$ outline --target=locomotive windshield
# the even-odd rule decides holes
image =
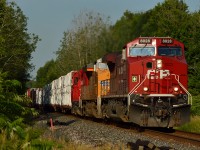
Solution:
[[[153,47],[130,47],[129,52],[129,56],[154,56],[155,54],[155,48]]]
[[[158,55],[161,56],[181,56],[182,54],[181,48],[179,47],[159,47],[158,50]]]

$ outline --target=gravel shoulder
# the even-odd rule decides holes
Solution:
[[[167,150],[167,149],[188,150],[200,150],[200,148],[193,146],[194,145],[179,143],[170,139],[163,141],[157,137],[153,137],[147,136],[141,133],[134,130],[118,127],[111,125],[107,125],[89,120],[83,119],[82,118],[70,115],[46,114],[48,115],[42,115],[35,123],[34,127],[39,128],[43,128],[47,129],[42,136],[44,138],[48,138],[50,137],[55,140],[63,140],[71,142],[82,145],[88,145],[94,148],[99,148],[106,145],[110,147],[110,149],[114,149],[117,147],[120,149],[137,149],[142,146],[146,148],[153,149],[157,148]],[[50,127],[49,122],[50,118],[52,118],[54,123],[53,129]]]

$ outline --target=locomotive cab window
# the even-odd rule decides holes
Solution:
[[[159,47],[158,50],[158,55],[161,56],[181,56],[182,54],[182,52],[181,47]]]
[[[129,56],[154,56],[155,54],[155,48],[153,47],[130,47],[129,52]]]

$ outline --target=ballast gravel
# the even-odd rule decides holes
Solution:
[[[166,141],[160,140],[158,136],[153,138],[131,129],[127,129],[111,125],[107,125],[102,123],[100,123],[93,121],[70,115],[47,114],[41,116],[39,120],[37,120],[34,126],[38,128],[47,128],[44,133],[43,137],[50,137],[54,139],[59,139],[72,142],[78,144],[88,145],[92,147],[99,147],[107,145],[112,146],[116,148],[116,144],[120,149],[134,149],[132,150],[139,149],[161,149],[166,150],[170,149],[183,150],[200,150],[200,148],[189,144],[180,143],[170,139]],[[53,126],[51,126],[50,118],[52,120]]]

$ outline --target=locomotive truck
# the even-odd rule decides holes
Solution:
[[[179,41],[169,37],[138,37],[124,46],[122,52],[115,52],[107,54],[92,64],[88,64],[79,70],[69,72],[68,74],[59,78],[42,88],[31,89],[30,94],[33,99],[35,106],[39,106],[44,108],[64,111],[71,110],[71,113],[79,115],[105,119],[106,118],[111,118],[118,119],[124,122],[131,122],[143,127],[172,127],[179,126],[190,121],[190,110],[192,103],[192,97],[188,90],[188,65],[187,65],[184,53],[184,44]]]

